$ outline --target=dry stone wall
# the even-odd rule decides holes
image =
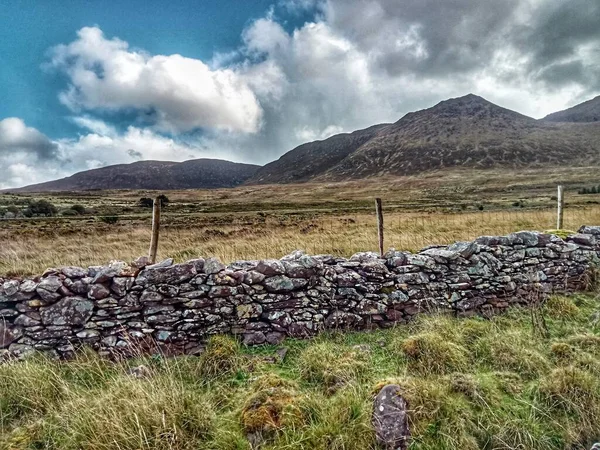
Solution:
[[[60,357],[70,357],[79,346],[86,345],[106,354],[156,348],[169,353],[197,353],[209,335],[226,333],[240,336],[246,344],[278,343],[287,336],[308,337],[326,329],[389,327],[407,322],[422,311],[447,311],[458,315],[491,314],[513,305],[539,301],[540,295],[584,289],[600,254],[600,227],[585,226],[564,240],[555,235],[532,232],[519,232],[504,236],[483,236],[471,242],[458,242],[449,246],[429,247],[415,254],[390,249],[382,259],[373,253],[358,253],[347,259],[325,255],[310,256],[297,251],[279,260],[239,261],[226,266],[213,258],[192,260],[178,265],[169,260],[145,267],[143,258],[130,265],[117,262],[103,267],[49,269],[42,276],[31,279],[0,279],[0,357],[24,356],[36,350],[51,352]]]

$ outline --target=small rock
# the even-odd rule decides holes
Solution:
[[[262,344],[266,342],[266,337],[264,333],[260,331],[254,331],[249,333],[245,333],[243,337],[243,344],[246,345],[258,345]]]
[[[279,362],[283,362],[288,352],[288,348],[284,347],[280,347],[282,348],[278,348],[275,353],[279,359]]]
[[[145,365],[141,365],[129,369],[128,374],[134,378],[138,379],[142,379],[147,378],[151,376],[151,372],[149,368]]]
[[[131,266],[138,269],[142,269],[149,265],[150,261],[150,260],[148,256],[141,256],[131,262]]]

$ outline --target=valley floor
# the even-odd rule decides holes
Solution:
[[[278,258],[298,248],[312,254],[326,253],[348,257],[358,251],[377,250],[377,236],[373,198],[383,198],[384,211],[385,247],[415,251],[429,245],[450,243],[459,240],[469,240],[481,235],[498,235],[525,229],[546,230],[555,228],[556,184],[563,183],[566,188],[565,229],[576,230],[583,224],[600,224],[600,194],[578,194],[582,187],[590,188],[600,184],[594,168],[565,168],[560,170],[509,172],[487,171],[461,171],[433,173],[420,176],[339,183],[311,183],[295,185],[244,186],[233,189],[174,191],[160,192],[169,196],[170,202],[163,212],[158,258],[173,257],[177,262],[197,257],[218,256],[224,263],[240,259]],[[31,200],[47,200],[58,208],[58,216],[0,220],[0,275],[18,276],[42,273],[48,267],[67,265],[98,265],[116,259],[128,261],[147,253],[150,239],[151,210],[139,205],[139,198],[156,196],[158,192],[138,191],[90,191],[79,193],[0,195],[0,218],[9,207],[23,208]],[[74,214],[73,205],[86,212]]]
[[[139,358],[119,363],[100,359],[91,352],[82,352],[76,360],[62,363],[41,357],[0,365],[0,449],[250,449],[260,445],[260,449],[377,449],[371,420],[372,402],[377,390],[390,381],[399,384],[408,402],[412,450],[529,449],[589,449],[600,437],[600,300],[595,294],[553,297],[538,314],[545,319],[546,329],[533,326],[532,311],[518,308],[494,319],[423,316],[413,324],[383,331],[325,334],[308,341],[288,340],[283,343],[286,353],[273,346],[244,348],[231,338],[213,337],[202,355],[167,359],[159,356]]]

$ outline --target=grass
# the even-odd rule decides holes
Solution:
[[[383,198],[385,247],[415,251],[432,244],[444,244],[488,234],[499,235],[525,229],[549,230],[555,227],[556,183],[563,183],[566,189],[565,230],[576,230],[583,224],[600,223],[600,194],[588,195],[575,194],[581,187],[599,184],[595,172],[588,167],[567,167],[553,170],[528,170],[501,172],[456,169],[412,176],[331,183],[310,183],[295,185],[242,186],[232,189],[167,191],[170,203],[163,213],[158,258],[173,257],[177,262],[201,256],[215,256],[228,263],[235,260],[279,257],[299,248],[313,254],[322,253],[349,256],[358,251],[377,250],[377,233],[373,204],[373,197]],[[45,199],[56,205],[61,212],[79,205],[83,215],[46,218],[0,220],[0,275],[15,276],[40,274],[48,267],[67,265],[99,265],[115,259],[130,261],[148,252],[151,224],[150,209],[138,206],[140,197],[154,197],[158,192],[132,190],[34,194],[0,194],[0,217],[11,206],[24,207],[27,201]],[[118,221],[112,224],[104,222],[102,217],[117,217]]]
[[[377,249],[377,233],[375,218],[369,213],[340,214],[304,213],[294,215],[284,214],[261,215],[257,213],[244,213],[208,216],[164,214],[159,247],[159,258],[174,257],[178,262],[201,256],[215,256],[226,262],[247,259],[280,257],[298,248],[313,254],[326,253],[350,257],[354,252]],[[102,222],[65,219],[12,220],[0,221],[0,273],[16,276],[42,273],[46,268],[67,265],[79,265],[84,266],[102,264],[114,259],[129,261],[147,253],[150,236],[150,220],[129,218],[110,226]],[[548,229],[554,219],[554,210],[519,210],[443,213],[390,212],[385,215],[385,247],[415,251],[432,244],[446,244],[461,240],[469,240],[481,235],[500,235],[524,229]],[[583,224],[600,223],[600,206],[566,210],[565,220],[568,227],[576,229]]]
[[[109,362],[85,350],[72,362],[58,362],[41,356],[0,365],[0,449],[252,449],[377,449],[371,422],[373,395],[388,382],[399,383],[408,402],[412,450],[455,449],[589,449],[600,437],[600,329],[593,318],[600,308],[600,297],[590,294],[553,298],[543,309],[549,332],[547,338],[535,332],[529,311],[517,308],[489,320],[478,318],[459,319],[447,316],[424,316],[409,325],[369,332],[323,334],[311,340],[286,340],[288,352],[284,361],[273,357],[276,346],[242,347],[230,337],[213,337],[202,355],[171,358],[139,356],[129,361]],[[144,366],[140,376],[131,376],[131,367]]]

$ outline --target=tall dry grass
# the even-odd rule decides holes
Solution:
[[[242,215],[238,220],[226,220],[212,224],[201,220],[199,216],[182,217],[168,214],[164,215],[159,245],[159,258],[172,257],[179,261],[201,256],[215,256],[225,262],[243,259],[278,258],[298,248],[312,254],[327,253],[348,257],[357,251],[377,250],[377,232],[374,215],[365,213],[332,215],[314,214],[275,214],[265,217],[255,214]],[[114,259],[129,261],[148,252],[150,231],[148,222],[122,220],[112,227],[94,222],[77,222],[66,229],[57,222],[38,229],[30,222],[3,224],[0,230],[0,274],[19,275],[39,273],[49,267],[68,265],[88,265],[103,264]],[[555,228],[555,211],[551,209],[537,210],[514,209],[509,210],[448,213],[393,212],[384,214],[385,247],[414,251],[433,244],[447,244],[460,240],[469,240],[481,235],[501,235],[520,230],[543,230]],[[583,224],[600,224],[600,206],[570,208],[565,211],[565,229],[576,230]]]

